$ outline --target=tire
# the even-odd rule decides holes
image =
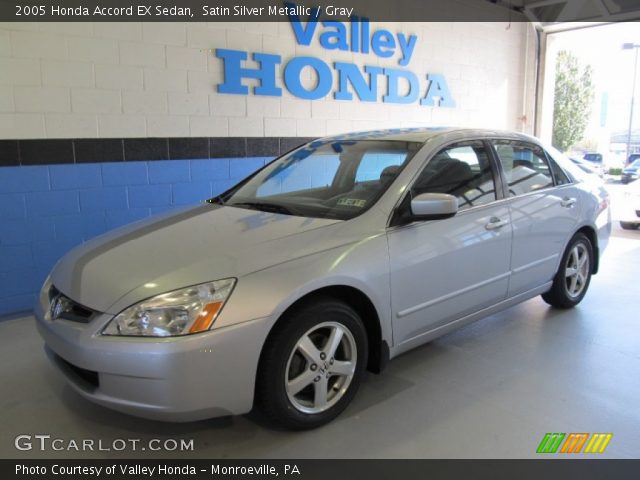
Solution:
[[[349,305],[330,298],[322,297],[308,302],[292,311],[278,323],[268,339],[261,356],[256,384],[256,398],[258,407],[270,418],[286,428],[297,430],[316,428],[333,420],[347,407],[355,395],[363,377],[368,356],[367,333],[359,316]],[[329,342],[341,334],[340,340],[334,342],[335,348],[330,348]]]
[[[594,259],[593,258],[593,246],[587,236],[581,233],[578,233],[573,236],[564,253],[561,261],[559,269],[554,278],[553,284],[550,290],[542,295],[543,300],[550,305],[557,308],[567,309],[575,307],[584,297],[588,289],[591,278]],[[586,264],[585,262],[582,258],[586,258]]]
[[[621,221],[620,224],[623,229],[628,230],[637,230],[640,226],[640,224],[631,222],[625,222]]]

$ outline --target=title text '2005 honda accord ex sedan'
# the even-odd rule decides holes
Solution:
[[[558,308],[573,307],[583,299],[612,229],[607,192],[562,155],[525,135],[481,130],[423,129],[378,131],[319,139],[285,154],[223,194],[203,204],[122,227],[72,250],[56,265],[44,286],[36,309],[37,323],[50,357],[80,394],[107,407],[150,418],[182,421],[249,412],[255,404],[280,423],[291,428],[312,428],[335,418],[353,399],[366,369],[380,372],[387,360],[479,318],[541,294],[546,302]]]

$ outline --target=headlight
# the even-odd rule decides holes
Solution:
[[[103,331],[102,335],[144,336],[161,337],[183,335],[207,331],[214,322],[232,291],[236,281],[235,279],[226,279],[175,290],[147,299],[129,307],[116,316]]]

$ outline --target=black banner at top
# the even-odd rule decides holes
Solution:
[[[489,21],[516,22],[529,20],[517,3],[506,0],[286,0],[151,0],[145,1],[115,0],[0,0],[0,21],[74,22],[79,21],[101,22],[118,21],[134,21],[157,22],[177,21],[200,22],[204,21],[217,22],[287,21],[289,15],[294,14],[303,19],[313,17],[317,8],[320,21],[329,20],[348,21],[353,18],[365,16],[373,21]]]
[[[141,1],[127,0],[0,0],[0,20],[21,22],[30,21],[58,22],[65,21],[90,21],[94,22],[129,21],[161,22],[174,21],[203,22],[265,22],[286,21],[291,13],[303,19],[316,17],[319,21],[333,20],[346,21],[359,17],[366,17],[372,21],[407,21],[411,22],[470,21],[518,22],[533,21],[542,23],[557,22],[603,22],[640,20],[640,1],[627,1],[623,4],[605,2],[600,9],[589,8],[590,3],[583,0],[548,0],[541,2],[527,2],[523,0],[145,0]]]

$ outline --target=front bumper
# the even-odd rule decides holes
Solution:
[[[38,329],[45,341],[47,354],[77,392],[91,401],[122,412],[146,418],[177,422],[198,420],[226,415],[242,414],[251,410],[253,403],[255,377],[261,350],[272,323],[266,318],[254,320],[200,334],[169,338],[102,337],[99,333],[112,317],[108,315],[99,315],[86,325],[66,320],[50,320],[47,310],[48,306],[41,301],[36,307],[35,315]]]

